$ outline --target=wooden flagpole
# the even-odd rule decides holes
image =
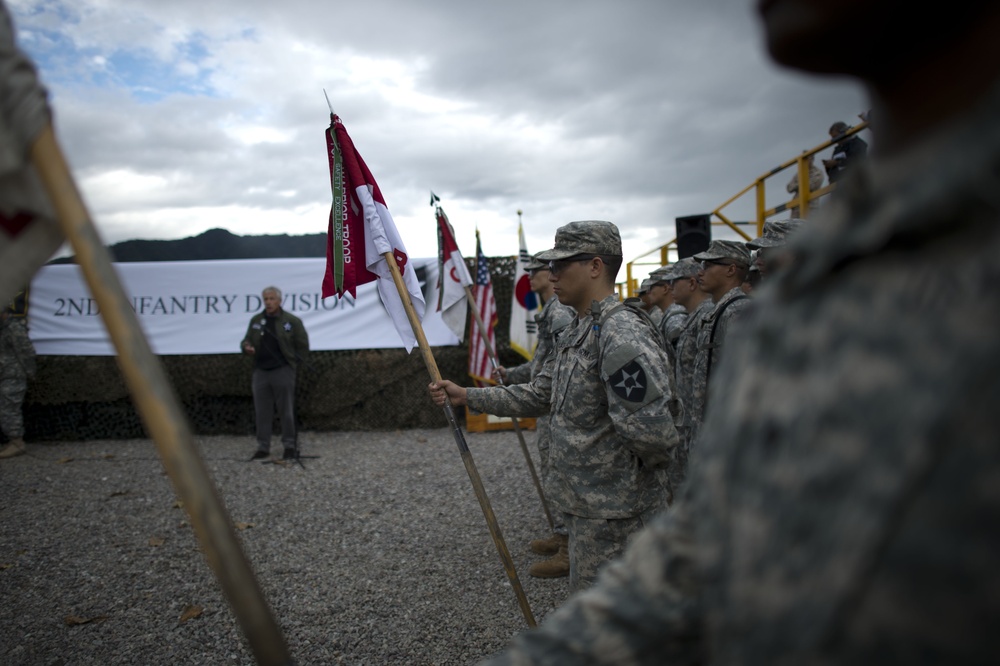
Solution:
[[[454,414],[451,404],[446,401],[443,409],[448,420],[475,493],[485,517],[490,534],[495,544],[510,583],[529,628],[537,626],[529,604],[518,577],[513,561],[502,534],[484,487],[461,429]],[[389,266],[395,285],[418,343],[423,360],[433,381],[440,382],[442,378],[400,272],[398,265],[391,251],[382,254]]]
[[[517,436],[531,476],[541,501],[551,531],[555,531],[555,526],[542,487],[525,441],[524,436],[517,418],[512,417],[512,423]],[[499,366],[499,359],[487,335],[481,313],[470,286],[466,285],[464,289],[478,327],[482,341],[486,347],[495,371]]]
[[[61,229],[71,243],[90,290],[99,307],[110,337],[116,349],[118,363],[137,409],[148,432],[154,441],[163,464],[190,518],[207,560],[214,572],[251,648],[258,665],[275,666],[293,663],[284,640],[235,535],[232,524],[205,466],[194,445],[186,416],[181,409],[160,363],[152,352],[113,268],[109,254],[99,237],[56,140],[52,125],[48,124],[32,145],[31,159],[54,206]]]

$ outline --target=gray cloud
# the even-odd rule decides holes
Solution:
[[[22,0],[12,7],[24,47],[36,57],[53,94],[60,135],[108,240],[178,237],[220,225],[238,233],[304,233],[325,230],[329,183],[322,134],[328,121],[324,87],[379,181],[413,255],[435,252],[428,189],[441,194],[466,254],[472,254],[472,226],[480,224],[487,253],[510,254],[516,250],[516,209],[523,209],[530,250],[546,247],[558,225],[570,219],[604,217],[620,223],[629,255],[673,238],[673,217],[712,209],[775,165],[821,142],[832,120],[852,121],[864,105],[859,89],[845,82],[820,80],[781,70],[767,60],[749,2],[654,1],[440,2],[419,3],[385,0],[325,6],[294,0],[279,3],[255,1],[95,3]],[[733,208],[737,219],[752,214],[748,202]],[[784,175],[768,188],[783,194]]]

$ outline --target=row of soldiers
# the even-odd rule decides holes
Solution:
[[[681,444],[675,452],[676,462],[671,468],[672,480],[665,485],[669,493],[683,481],[688,454],[705,416],[710,375],[720,359],[725,342],[735,324],[751,305],[750,296],[757,284],[780,267],[783,260],[781,251],[791,233],[800,228],[805,220],[794,218],[765,221],[762,235],[745,243],[731,240],[715,240],[702,252],[654,270],[640,286],[638,303],[658,326],[673,373],[674,390],[684,410],[676,426],[681,436]]]
[[[634,298],[621,303],[615,291],[615,279],[622,263],[621,237],[615,224],[604,221],[574,221],[557,230],[554,248],[536,255],[528,267],[533,287],[545,303],[537,318],[540,342],[532,361],[512,369],[498,368],[504,386],[469,390],[448,381],[431,384],[434,400],[497,415],[538,418],[537,439],[546,498],[561,519],[553,535],[530,542],[530,550],[551,557],[530,567],[529,574],[540,577],[569,577],[572,590],[585,588],[594,581],[601,566],[623,553],[629,537],[670,505],[685,475],[687,456],[703,418],[709,377],[734,320],[749,301],[741,287],[750,268],[751,249],[758,252],[758,263],[765,265],[784,238],[800,221],[768,221],[763,236],[746,245],[732,241],[713,241],[705,252],[653,271],[651,285],[664,312],[649,315]]]
[[[622,263],[620,234],[613,223],[600,221],[573,222],[557,230],[554,249],[537,254],[527,267],[533,287],[545,303],[537,321],[540,341],[532,361],[512,369],[497,369],[506,385],[487,389],[466,389],[449,382],[431,385],[432,396],[442,405],[446,395],[456,404],[499,415],[537,417],[537,444],[546,496],[562,518],[553,535],[530,542],[531,551],[551,558],[533,565],[528,572],[535,577],[569,577],[573,590],[590,586],[602,565],[621,554],[630,536],[670,504],[685,475],[688,455],[704,416],[709,379],[734,322],[750,302],[742,287],[751,266],[751,252],[755,252],[757,269],[766,274],[773,265],[788,233],[801,224],[801,220],[767,221],[763,236],[746,244],[728,240],[712,241],[706,251],[653,271],[649,286],[656,309],[646,312],[637,298],[619,302],[613,282]]]
[[[983,664],[996,662],[1000,543],[1000,495],[995,491],[1000,465],[1000,292],[996,289],[1000,251],[1000,44],[1000,3],[963,0],[926,16],[911,15],[905,33],[895,29],[905,5],[897,0],[776,0],[756,3],[768,49],[777,62],[806,72],[853,76],[869,93],[876,152],[845,175],[815,223],[797,233],[776,258],[787,266],[771,275],[735,323],[708,375],[709,398],[685,474],[671,506],[641,531],[590,587],[569,599],[536,630],[523,632],[489,666],[586,664]],[[709,248],[699,286],[737,265],[733,254]],[[623,378],[607,374],[622,360],[624,344],[600,342],[597,362],[609,384]],[[560,337],[556,367],[567,366],[578,327]],[[663,418],[664,439],[689,437],[684,416],[680,433]],[[631,428],[615,417],[610,422],[626,447]],[[675,299],[683,299],[685,274],[670,280]],[[817,48],[817,44],[835,44],[850,34],[850,48]],[[566,402],[553,391],[552,420]],[[646,370],[653,366],[646,348],[636,357]],[[550,477],[555,475],[556,432],[553,428]],[[587,368],[588,356],[579,348],[572,361]],[[579,325],[601,321],[579,309]],[[487,401],[469,395],[469,405],[486,406]],[[765,264],[774,251],[762,245]]]

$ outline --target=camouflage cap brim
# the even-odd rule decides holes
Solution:
[[[668,265],[656,269],[650,273],[649,278],[653,284],[668,282],[676,277],[674,267],[674,265]]]
[[[770,239],[762,236],[746,243],[747,248],[751,250],[758,250],[762,248],[777,247],[785,244],[785,240],[780,240]]]
[[[712,240],[706,250],[693,256],[696,261],[712,261],[727,260],[732,261],[742,266],[747,267],[750,263],[750,252],[744,243],[730,240]]]
[[[539,253],[536,257],[541,261],[547,262],[564,259],[581,254],[579,251],[553,248]]]
[[[544,269],[548,269],[548,263],[538,259],[538,255],[535,255],[529,260],[524,269],[524,270],[528,272]]]

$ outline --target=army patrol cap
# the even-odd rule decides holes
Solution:
[[[693,256],[696,261],[704,261],[731,260],[743,267],[749,267],[750,263],[750,252],[745,243],[727,240],[712,240],[706,250]]]
[[[700,269],[700,263],[689,256],[688,258],[681,259],[665,268],[669,269],[667,280],[673,280],[692,277],[696,277]]]
[[[770,220],[765,222],[762,236],[746,243],[747,247],[752,250],[758,250],[765,247],[776,247],[786,245],[788,235],[801,227],[804,221],[799,218],[792,218],[783,220]]]
[[[645,278],[641,283],[638,292],[639,295],[641,295],[648,292],[653,283],[653,281],[649,278]]]
[[[665,282],[668,282],[673,279],[673,264],[662,266],[652,271],[649,276],[652,285]]]
[[[603,255],[622,256],[622,249],[621,240],[618,228],[610,222],[604,221],[589,220],[571,222],[559,228],[555,236],[555,244],[552,249],[539,253],[536,258],[545,262],[565,259],[579,255]]]
[[[540,261],[537,254],[532,256],[525,267],[525,271],[529,272],[537,270],[546,269],[546,271],[549,267],[547,262]]]

